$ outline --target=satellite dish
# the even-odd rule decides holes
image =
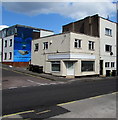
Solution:
[[[110,55],[113,55],[113,52],[110,52]]]

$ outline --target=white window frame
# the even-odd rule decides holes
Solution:
[[[4,47],[7,47],[7,40],[5,40],[5,44]]]
[[[4,56],[4,60],[7,60],[7,53],[5,51]]]
[[[47,50],[49,47],[48,42],[43,42],[43,50]]]
[[[34,51],[38,51],[39,49],[39,43],[35,43],[34,47]],[[36,49],[36,47],[37,47],[37,48]]]
[[[112,29],[106,28],[105,29],[105,35],[110,36],[112,36]]]
[[[113,46],[109,45],[106,44],[105,46],[105,51],[108,52],[112,52],[112,47]],[[107,47],[108,45],[109,48],[109,50],[106,49]]]
[[[54,72],[60,72],[61,68],[60,69],[61,65],[60,61],[52,61],[51,64],[51,71]],[[53,65],[59,65],[59,70],[55,70],[53,69]]]
[[[12,47],[12,39],[10,39],[9,43],[9,47]]]
[[[75,39],[74,43],[74,47],[77,48],[82,48],[82,40],[80,39]]]
[[[114,68],[115,66],[115,62],[111,62],[111,68]]]
[[[93,41],[89,41],[88,44],[88,49],[91,50],[95,50],[95,42]]]
[[[9,60],[13,59],[12,58],[12,52],[9,52]]]
[[[108,68],[110,67],[110,62],[105,62],[105,67]]]

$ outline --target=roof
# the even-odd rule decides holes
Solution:
[[[21,25],[17,24],[9,27],[7,28],[15,27],[19,27],[30,28],[35,30],[39,30],[40,31],[41,30],[51,32],[55,32],[53,31],[44,29],[32,27],[31,26]],[[3,30],[6,29],[5,27]]]
[[[69,23],[65,25],[62,26],[65,26],[73,23],[77,23],[76,22],[84,20],[90,17],[93,17],[98,16],[98,17],[106,20],[114,23],[117,23],[110,20],[100,16],[97,14],[96,14],[92,16],[88,16],[82,19],[78,20],[74,22]]]

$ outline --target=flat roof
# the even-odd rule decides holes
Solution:
[[[106,20],[114,23],[118,23],[113,21],[112,21],[103,17],[102,17],[97,14],[94,15],[85,17],[85,18],[75,21],[76,22],[71,22],[65,25],[62,26],[64,26],[75,23],[81,21],[90,17],[98,16],[98,17]]]
[[[30,28],[36,30],[40,30],[38,31],[43,30],[44,31],[55,32],[53,31],[44,29],[38,28],[33,27],[24,25],[17,24],[15,25],[7,27],[9,28],[5,28],[2,30],[7,29],[8,29],[12,27],[19,27]]]

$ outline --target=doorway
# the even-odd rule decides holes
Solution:
[[[103,75],[103,60],[100,60],[100,75]]]
[[[74,76],[74,62],[70,61],[69,62],[65,62],[66,66],[67,73],[65,73],[69,76]]]

